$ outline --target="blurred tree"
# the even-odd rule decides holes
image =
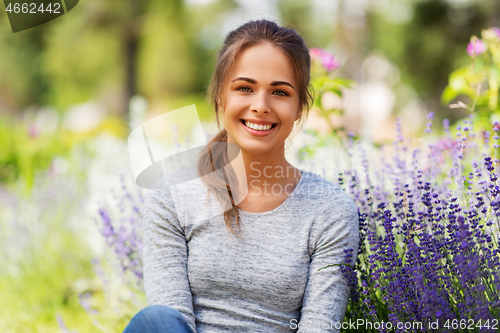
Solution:
[[[196,32],[192,29],[186,9],[181,0],[169,1],[151,0],[148,16],[142,31],[141,46],[139,53],[138,64],[139,68],[138,85],[141,93],[152,98],[164,100],[193,91],[193,85],[196,79],[196,72],[200,65],[195,60],[194,54],[196,49],[194,39]]]
[[[312,21],[314,18],[312,14],[312,6],[310,0],[279,0],[277,3],[277,7],[279,12],[282,24],[297,30],[304,38],[307,41],[317,40],[317,36],[314,35],[312,27],[313,27]]]
[[[500,23],[500,3],[497,1],[493,1],[492,6],[491,14],[489,18],[489,26],[494,26]]]
[[[66,36],[69,43],[75,38],[82,37],[83,41],[81,53],[73,56],[77,62],[84,61],[85,54],[94,54],[88,59],[90,68],[94,65],[98,67],[104,66],[110,69],[114,67],[112,63],[121,62],[123,82],[122,100],[117,111],[126,117],[128,109],[128,102],[132,96],[136,94],[137,56],[139,39],[145,14],[151,1],[138,1],[128,0],[122,1],[111,0],[103,2],[92,2],[85,5],[81,4],[75,8],[80,9],[78,13],[70,13],[77,14],[67,18],[65,24],[61,24],[58,33],[53,36],[53,41],[57,46],[55,52],[61,50],[70,51],[65,46],[58,43],[59,35],[64,33],[65,28],[75,24],[67,21],[79,21],[78,30],[74,29]],[[86,82],[80,82],[79,87],[94,90],[99,84],[90,79]],[[58,64],[46,64],[52,66],[55,73],[59,70],[69,70]],[[94,67],[96,79],[101,80],[103,72]],[[51,62],[56,55],[52,53],[46,62]],[[180,0],[168,2],[171,3],[180,2]],[[99,50],[91,50],[99,47],[103,47]],[[89,68],[82,68],[84,73]],[[112,57],[107,54],[110,50]],[[108,71],[104,69],[104,73]]]
[[[327,4],[326,2],[322,2],[320,6],[314,5],[312,0],[277,0],[276,5],[280,16],[280,20],[283,25],[296,29],[304,38],[309,48],[317,47],[324,48],[336,41],[335,23],[336,19],[333,8],[339,7],[336,1],[328,2],[328,9],[321,7]]]
[[[120,90],[124,78],[123,71],[124,63],[120,40],[117,36],[116,30],[112,27],[102,28],[93,28],[102,19],[99,13],[100,9],[93,8],[101,3],[91,2],[78,5],[71,12],[60,19],[47,24],[47,29],[50,25],[51,32],[46,34],[46,48],[38,55],[42,60],[42,69],[51,85],[44,101],[62,111],[74,104],[83,103],[93,98],[97,99],[101,97],[100,94],[109,95],[115,94],[117,103],[108,104],[108,108],[115,112],[122,111],[126,104],[121,101],[123,95]],[[113,105],[117,105],[117,111]]]
[[[209,83],[215,66],[215,60],[216,54],[222,46],[225,36],[221,30],[221,23],[231,15],[231,12],[239,7],[235,0],[218,0],[207,4],[191,6],[188,8],[189,14],[189,23],[188,27],[193,45],[194,51],[193,58],[195,63],[199,65],[197,69],[196,80],[193,86],[195,93],[204,94]]]
[[[43,103],[44,96],[48,88],[48,83],[41,69],[41,60],[38,56],[43,50],[45,46],[44,39],[45,32],[40,29],[31,29],[13,34],[5,11],[0,11],[0,109],[13,110],[32,104],[38,104]]]
[[[137,93],[143,94],[149,99],[163,103],[182,99],[185,94],[202,95],[210,78],[212,66],[210,62],[221,43],[208,45],[205,39],[207,26],[219,26],[226,13],[237,6],[234,0],[221,0],[203,5],[187,6],[183,0],[162,1],[154,0],[139,2],[128,0],[127,4],[114,0],[103,2],[84,2],[75,7],[68,15],[43,25],[15,34],[7,30],[0,35],[0,88],[0,107],[18,110],[31,106],[53,105],[62,112],[73,104],[82,103],[92,99],[104,102],[110,111],[126,117],[130,98]],[[2,13],[0,17],[0,26],[8,27],[7,16]]]
[[[466,48],[472,34],[480,34],[481,29],[486,28],[488,24],[500,24],[494,17],[494,3],[497,1],[489,0],[478,1],[474,0],[456,2],[440,0],[393,0],[384,3],[378,2],[379,6],[374,6],[370,13],[370,24],[368,49],[379,49],[392,61],[397,64],[401,71],[402,81],[415,89],[426,104],[429,110],[437,111],[440,116],[455,120],[463,116],[463,114],[440,104],[440,96],[448,81],[448,76],[455,68],[463,66],[468,60]],[[397,8],[403,3],[405,8]],[[399,12],[400,19],[396,18]]]

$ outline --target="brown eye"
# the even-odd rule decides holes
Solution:
[[[281,96],[288,96],[288,95],[285,91],[281,90],[278,90],[274,92],[276,95]]]
[[[244,92],[251,92],[251,89],[248,87],[239,87],[237,90]]]

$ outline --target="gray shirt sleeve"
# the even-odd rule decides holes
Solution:
[[[350,198],[342,192],[341,196],[338,201],[330,205],[320,214],[318,219],[320,223],[316,229],[316,234],[314,242],[314,251],[311,257],[307,286],[304,295],[298,333],[312,332],[316,333],[340,331],[335,326],[341,324],[344,317],[349,297],[350,290],[347,281],[344,277],[339,266],[331,267],[317,271],[321,268],[334,264],[346,263],[344,250],[353,249],[357,253],[359,238],[359,229],[358,210]]]
[[[187,246],[184,232],[179,222],[170,190],[168,188],[159,190],[148,190],[144,201],[143,220],[143,268],[144,286],[148,305],[160,304],[169,306],[181,312],[192,330],[196,333],[195,318],[187,271]]]

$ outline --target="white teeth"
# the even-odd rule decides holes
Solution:
[[[264,130],[268,130],[274,125],[259,125],[248,122],[245,122],[245,124],[246,126],[255,130],[260,130],[260,131]]]

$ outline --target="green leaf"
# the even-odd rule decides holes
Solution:
[[[335,77],[331,79],[332,84],[333,83],[335,83],[344,87],[350,88],[354,85],[355,81],[353,80],[348,79],[340,77]]]
[[[446,86],[441,96],[441,102],[444,104],[448,104],[457,97],[458,97],[459,93],[460,92],[456,91],[449,86]]]

